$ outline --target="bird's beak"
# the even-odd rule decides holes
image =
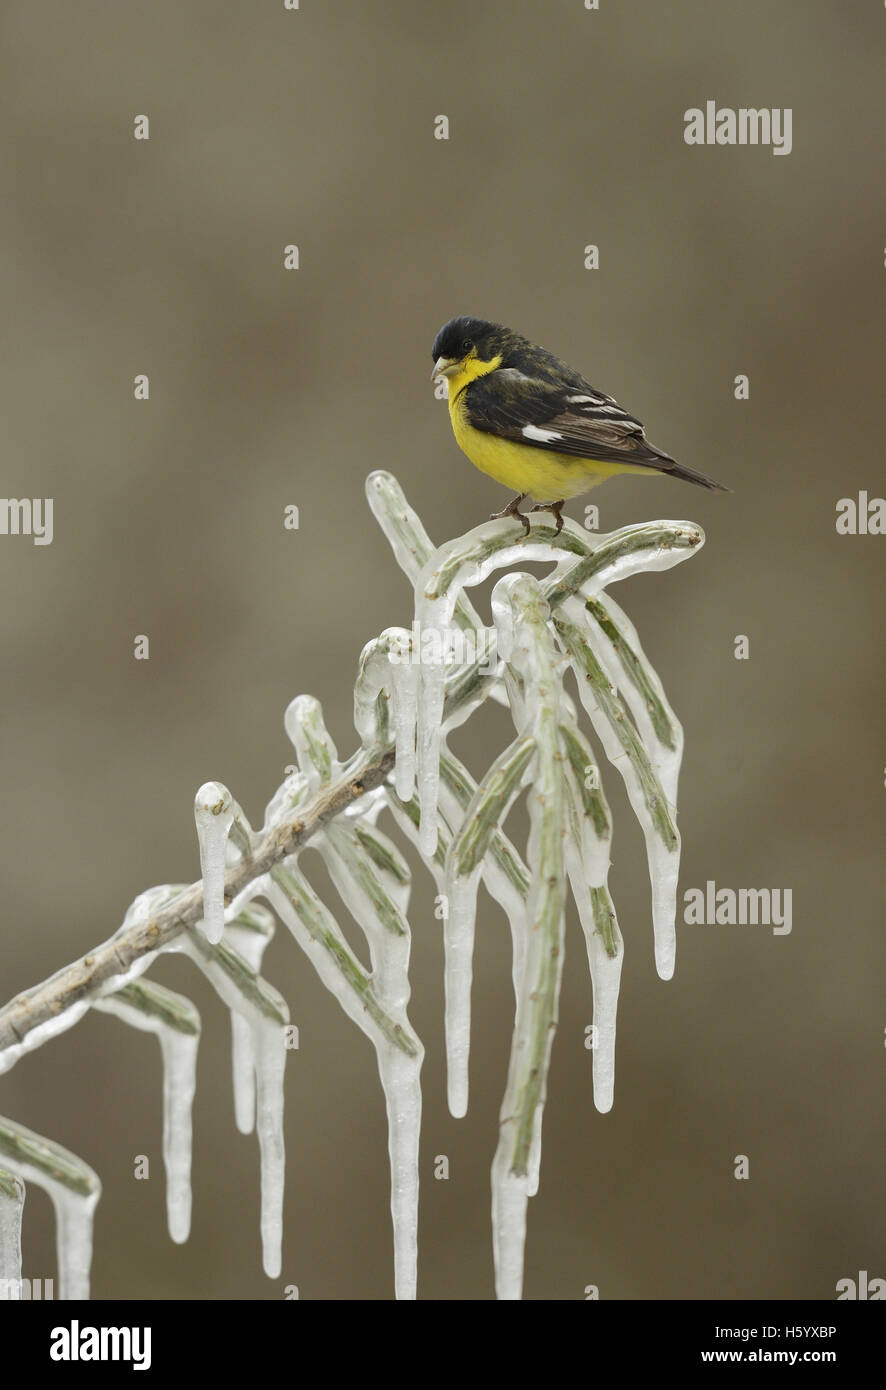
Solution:
[[[453,374],[459,365],[458,359],[449,359],[441,357],[437,359],[431,374],[431,381],[435,380],[441,376],[447,378]]]

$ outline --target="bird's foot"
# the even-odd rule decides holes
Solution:
[[[527,516],[519,511],[519,505],[525,498],[527,494],[524,493],[517,496],[504,508],[500,511],[490,515],[490,520],[512,517],[519,519],[524,527],[525,535],[529,536],[530,530],[530,523]]]
[[[560,513],[566,499],[545,503],[538,503],[530,508],[530,512],[549,511],[556,517],[555,535],[559,535],[563,527],[563,515]]]

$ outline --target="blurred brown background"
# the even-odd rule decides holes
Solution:
[[[606,779],[616,818],[613,885],[626,945],[613,1113],[595,1113],[583,1031],[592,1016],[584,946],[572,921],[545,1123],[541,1189],[531,1204],[525,1297],[576,1300],[592,1282],[605,1298],[833,1298],[838,1278],[886,1274],[882,1180],[884,1065],[882,536],[836,536],[837,498],[883,491],[884,9],[857,4],[624,0],[587,13],[579,0],[417,6],[406,0],[304,0],[301,11],[220,1],[8,4],[2,9],[4,493],[55,498],[54,544],[0,537],[3,673],[0,993],[7,999],[105,938],[144,887],[197,877],[193,793],[210,776],[228,783],[255,823],[292,757],[281,716],[294,693],[317,694],[342,755],[354,747],[351,686],[361,645],[387,625],[411,621],[410,593],[363,501],[366,473],[391,467],[437,541],[482,521],[507,495],[462,459],[428,381],[435,330],[456,312],[499,318],[559,353],[642,417],[656,443],[735,488],[722,497],[666,480],[626,478],[594,493],[603,529],[658,516],[695,519],[708,533],[705,549],[678,570],[618,587],[687,730],[681,797],[684,886],[792,888],[794,930],[681,926],[674,981],[655,977],[643,841],[615,776]],[[276,1299],[294,1282],[304,1298],[389,1299],[393,1291],[384,1113],[372,1053],[282,929],[265,962],[302,1032],[287,1077],[288,1180],[283,1280],[260,1273],[257,1144],[233,1128],[227,1013],[184,960],[165,959],[153,975],[196,999],[205,1019],[195,1117],[195,1224],[189,1245],[174,1248],[165,1234],[158,1049],[153,1041],[97,1014],[0,1077],[0,1111],[76,1150],[101,1173],[93,1283],[95,1297]],[[491,1298],[489,1176],[513,1016],[506,923],[485,898],[478,937],[471,1111],[460,1123],[447,1116],[443,1091],[441,942],[429,882],[416,863],[412,1020],[425,1042],[420,1297]],[[793,109],[793,152],[684,145],[683,111],[705,103]],[[25,1226],[25,1274],[55,1271],[50,1203],[32,1191]],[[483,715],[458,744],[478,774],[508,736],[504,721]],[[151,1182],[133,1181],[135,1154],[153,1157]],[[150,374],[150,402],[133,401],[135,374]],[[433,1181],[433,1156],[446,1153],[452,1180]],[[298,504],[302,529],[283,531],[283,507]],[[750,375],[750,401],[733,400],[735,374]],[[150,635],[151,662],[132,659],[138,633]],[[734,1181],[734,1155],[750,1156],[750,1182]],[[132,139],[136,115],[150,116],[150,142]],[[283,271],[286,244],[299,244],[301,269]],[[600,246],[600,270],[584,271],[585,244]],[[750,661],[732,657],[737,633],[750,636]],[[449,142],[432,138],[439,113],[452,122]]]

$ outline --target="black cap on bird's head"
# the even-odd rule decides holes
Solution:
[[[433,377],[451,375],[465,359],[474,356],[486,362],[503,352],[506,344],[514,338],[510,331],[498,324],[470,316],[459,316],[451,320],[440,329],[433,344],[432,353],[434,364]]]

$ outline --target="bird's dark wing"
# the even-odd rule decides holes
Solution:
[[[479,378],[465,388],[463,405],[468,422],[476,429],[532,447],[603,462],[655,469],[716,490],[727,490],[704,475],[682,465],[647,441],[642,423],[625,411],[612,397],[595,390],[579,377],[563,383],[543,380],[506,367]]]

